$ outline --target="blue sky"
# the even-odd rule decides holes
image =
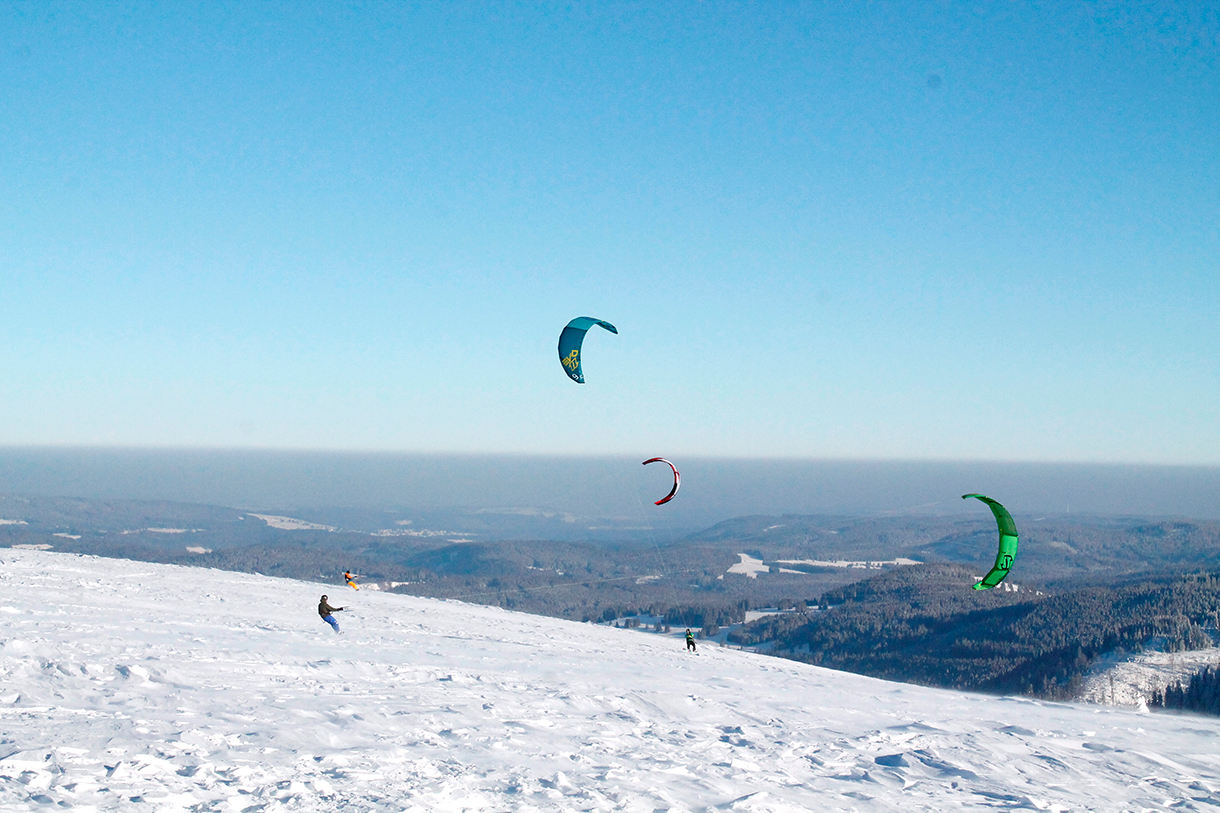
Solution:
[[[582,4],[4,4],[0,25],[0,443],[417,451],[1220,464],[1220,13],[1208,4],[1042,3],[880,3],[860,4],[668,2]],[[613,321],[621,333],[592,332],[584,349],[585,386],[567,380],[554,348],[563,324],[581,314]]]

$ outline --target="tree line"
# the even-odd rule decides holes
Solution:
[[[1104,654],[1141,649],[1152,638],[1163,638],[1169,651],[1209,647],[1220,623],[1220,578],[1208,573],[1143,579],[1109,586],[1088,586],[1045,595],[1029,592],[973,591],[973,571],[951,565],[924,565],[902,569],[825,593],[819,603],[830,608],[810,613],[766,617],[730,635],[729,642],[747,645],[773,640],[778,655],[833,668],[924,685],[1064,699],[1077,695],[1085,672]]]
[[[1198,712],[1214,715],[1220,715],[1220,667],[1207,667],[1195,674],[1185,683],[1178,681],[1168,686],[1163,690],[1154,690],[1148,700],[1149,707],[1154,709]]]

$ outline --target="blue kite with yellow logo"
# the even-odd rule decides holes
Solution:
[[[608,322],[590,317],[579,317],[570,321],[560,335],[558,346],[559,357],[566,373],[571,379],[580,384],[585,383],[581,365],[581,350],[584,338],[588,330],[595,325],[599,326],[615,334],[619,333],[617,329]]]

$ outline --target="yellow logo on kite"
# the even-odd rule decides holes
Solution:
[[[573,349],[567,357],[561,359],[561,363],[570,371],[574,372],[579,366],[579,349]]]

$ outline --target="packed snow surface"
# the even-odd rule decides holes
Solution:
[[[1215,720],[955,693],[891,683],[706,644],[688,656],[676,637],[547,619],[478,606],[251,575],[44,552],[5,550],[0,555],[0,799],[1,810],[250,811],[937,811],[997,809],[1135,811],[1220,808],[1220,727]],[[345,634],[337,635],[318,618],[315,605],[323,592],[348,611],[337,614]]]

